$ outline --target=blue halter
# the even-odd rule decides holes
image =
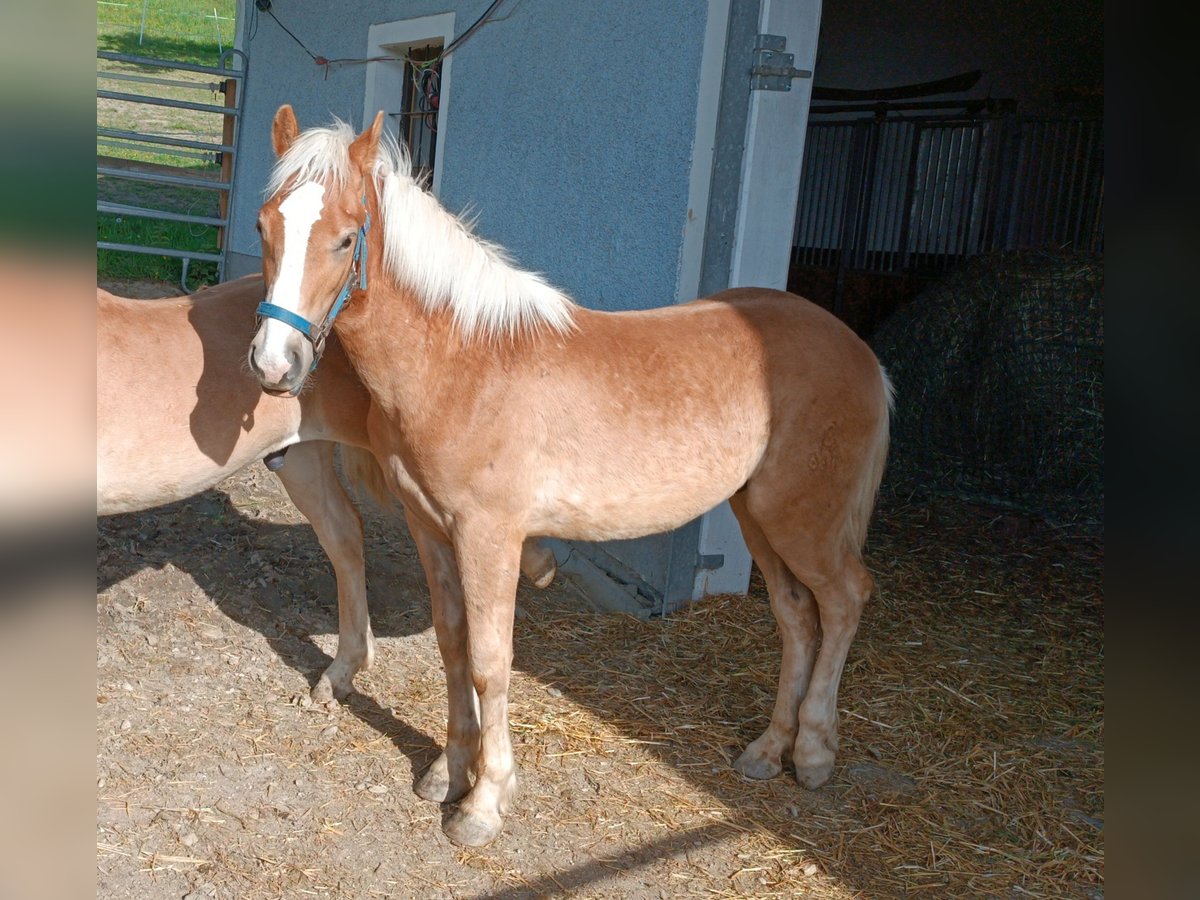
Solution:
[[[313,360],[309,372],[315,371],[324,349],[325,341],[337,316],[347,301],[353,289],[356,271],[359,289],[365,291],[367,287],[367,244],[366,235],[371,223],[369,212],[358,232],[350,273],[337,298],[319,326],[291,311],[263,300],[255,310],[259,318],[273,318],[286,324],[298,331],[308,339],[313,347]],[[366,197],[362,201],[366,208]]]

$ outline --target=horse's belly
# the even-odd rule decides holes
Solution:
[[[647,477],[630,472],[627,478],[595,481],[579,478],[570,484],[556,479],[545,486],[538,500],[531,533],[567,539],[596,541],[634,538],[674,529],[712,509],[742,487],[749,475],[749,466],[744,465],[717,471],[662,472],[662,477]]]
[[[103,437],[97,453],[97,516],[134,512],[184,500],[215,486],[222,480],[267,454],[296,442],[297,434],[267,434],[259,432],[245,435],[228,454],[207,454],[191,441],[185,446],[170,446],[170,442],[149,440],[124,441],[106,445]]]
[[[97,471],[97,515],[106,515],[139,511],[186,499],[213,486],[246,464],[249,460],[236,459],[232,465],[220,465],[202,456],[179,458],[161,457],[152,461],[142,460],[138,466],[132,467],[122,460],[98,458]]]

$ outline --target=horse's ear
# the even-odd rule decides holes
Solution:
[[[367,172],[374,163],[377,156],[378,147],[382,133],[385,115],[384,111],[380,110],[376,115],[370,127],[357,137],[349,148],[349,154],[352,161],[360,171]]]
[[[299,134],[298,123],[292,107],[288,104],[284,104],[278,110],[274,118],[272,129],[272,139],[274,150],[277,156],[281,156],[288,150]]]

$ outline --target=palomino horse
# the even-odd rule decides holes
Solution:
[[[272,455],[283,464],[275,470],[293,502],[311,523],[334,568],[338,587],[339,635],[336,657],[312,689],[313,700],[324,703],[349,694],[355,674],[371,664],[375,652],[367,605],[361,518],[337,478],[333,465],[334,441],[345,444],[346,472],[380,499],[371,454],[350,449],[368,446],[366,423],[370,399],[336,341],[330,342],[318,375],[300,396],[267,397],[244,365],[245,342],[254,329],[254,307],[263,295],[263,278],[257,274],[204,290],[193,296],[150,301],[122,298],[97,290],[97,514],[104,515],[136,511],[190,497],[260,458]],[[531,544],[523,556],[523,569],[534,583],[544,587],[554,575],[553,554]],[[159,371],[161,359],[171,359],[171,365]]]
[[[446,822],[447,835],[458,844],[483,845],[498,835],[516,780],[506,712],[516,583],[522,541],[531,534],[590,541],[628,538],[677,527],[728,498],[766,582],[783,643],[781,680],[770,724],[734,764],[745,776],[764,778],[778,774],[789,751],[801,784],[817,787],[830,777],[836,752],[836,694],[847,652],[873,582],[860,557],[888,447],[889,383],[870,349],[831,314],[795,296],[768,289],[739,289],[687,304],[639,312],[603,313],[580,307],[536,276],[512,267],[499,249],[479,239],[410,178],[406,156],[382,131],[383,113],[358,137],[343,123],[300,133],[291,107],[283,106],[274,118],[273,143],[278,159],[259,218],[268,298],[249,359],[266,391],[290,392],[304,381],[315,353],[308,335],[326,331],[342,285],[362,283],[333,325],[373,402],[368,421],[371,445],[390,487],[406,505],[433,597],[433,617],[446,670],[449,710],[446,749],[416,785],[419,796],[438,801],[464,800]]]

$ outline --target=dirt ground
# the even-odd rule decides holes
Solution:
[[[455,897],[897,897],[928,890],[936,896],[1103,897],[1103,627],[1101,538],[947,500],[913,502],[885,489],[868,546],[868,562],[880,582],[850,654],[840,698],[841,748],[832,781],[816,792],[801,790],[787,773],[763,784],[740,777],[729,764],[768,720],[778,662],[778,642],[761,580],[756,574],[748,597],[714,597],[670,618],[648,622],[585,611],[570,582],[520,590],[510,714],[521,787],[501,838],[483,850],[457,849],[440,832],[447,810],[415,798],[411,786],[445,740],[445,690],[422,574],[403,522],[364,506],[371,612],[379,649],[374,667],[356,678],[357,692],[332,712],[307,703],[307,691],[335,652],[337,624],[334,578],[314,535],[263,466],[256,464],[187,503],[100,521],[97,551],[97,895],[104,898]],[[155,286],[116,285],[118,292],[151,296]]]

